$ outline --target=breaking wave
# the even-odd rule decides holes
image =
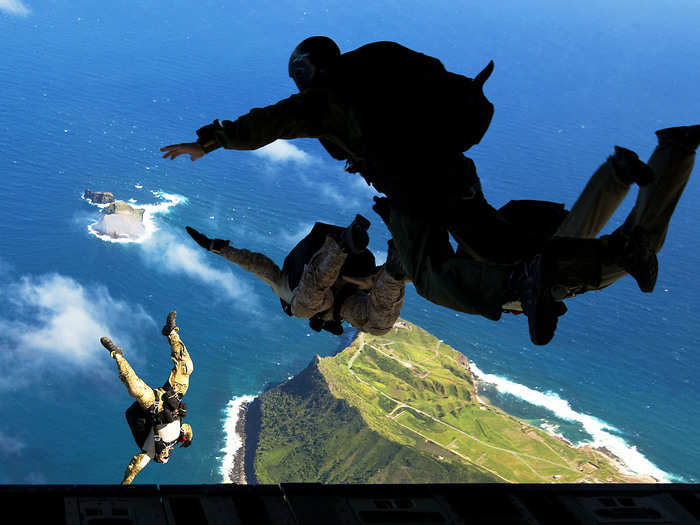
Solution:
[[[225,439],[225,443],[222,451],[224,454],[220,468],[220,473],[224,483],[231,483],[235,482],[232,475],[234,471],[235,463],[237,454],[243,445],[245,436],[240,433],[237,427],[243,405],[252,402],[256,396],[245,395],[231,399],[224,410],[223,424],[223,428]],[[243,457],[238,459],[242,461]]]
[[[656,466],[637,450],[636,446],[628,444],[624,439],[611,433],[618,430],[613,426],[595,417],[575,411],[568,402],[552,392],[541,392],[511,381],[506,378],[492,374],[485,373],[478,368],[476,364],[470,361],[470,369],[479,381],[492,385],[500,392],[512,395],[533,405],[543,407],[559,418],[569,421],[578,422],[591,437],[592,441],[580,441],[573,446],[589,445],[598,448],[604,448],[617,457],[630,473],[640,475],[648,475],[660,481],[665,482],[677,481],[675,477],[663,471]],[[540,427],[553,435],[562,436],[556,433],[557,427],[544,424]]]

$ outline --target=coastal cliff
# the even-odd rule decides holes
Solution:
[[[654,482],[653,478],[630,475],[617,459],[606,451],[587,446],[575,447],[564,440],[517,419],[480,398],[477,391],[477,382],[470,370],[468,358],[417,326],[400,320],[389,334],[379,338],[362,333],[346,348],[333,357],[315,358],[302,372],[290,380],[268,389],[240,412],[237,428],[245,438],[234,462],[233,481],[245,483],[315,482],[338,483],[508,482],[547,483]]]
[[[434,447],[426,442],[410,448],[386,438],[367,424],[359,410],[333,395],[319,366],[320,362],[318,356],[295,378],[266,392],[250,404],[246,414],[243,464],[233,467],[239,472],[244,470],[248,483],[277,483],[281,481],[318,481],[326,483],[364,483],[459,482],[481,482],[498,481],[495,477],[479,468],[439,459]]]

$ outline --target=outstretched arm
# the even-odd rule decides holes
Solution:
[[[332,108],[330,91],[323,89],[309,89],[297,94],[293,95],[273,105],[255,109],[233,121],[224,120],[220,123],[217,121],[198,130],[198,142],[176,144],[163,147],[161,151],[165,152],[164,158],[174,159],[183,154],[189,154],[192,161],[220,147],[239,150],[254,150],[271,143],[278,139],[317,138],[329,131]]]
[[[207,237],[191,227],[187,226],[186,229],[190,236],[201,246],[206,249],[223,257],[229,261],[252,273],[269,285],[278,296],[286,295],[285,293],[284,278],[280,269],[272,260],[263,254],[254,252],[244,249],[238,249],[230,246],[229,241],[220,239],[211,239]]]
[[[131,484],[134,479],[139,472],[147,465],[151,458],[145,453],[141,453],[134,456],[127,467],[123,478],[121,484],[126,485]]]

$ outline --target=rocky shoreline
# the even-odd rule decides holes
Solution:
[[[523,422],[522,424],[534,428],[544,431],[554,438],[559,440],[568,446],[574,448],[578,448],[593,451],[603,456],[614,465],[621,475],[630,483],[658,483],[661,481],[648,474],[635,474],[631,472],[629,468],[621,458],[616,455],[608,448],[604,446],[593,446],[589,444],[576,445],[562,436],[546,429]],[[469,360],[460,352],[458,361],[464,368],[468,370],[472,378],[475,389],[476,400],[483,405],[495,406],[483,393],[480,389],[480,386],[483,381],[477,378],[469,368]]]
[[[235,432],[240,436],[242,443],[241,447],[235,452],[230,473],[230,478],[233,483],[242,484],[247,484],[244,467],[244,459],[246,448],[246,441],[245,426],[247,410],[249,405],[248,403],[243,403],[239,409],[237,421],[235,427]]]
[[[257,479],[254,472],[254,465],[255,451],[257,447],[261,420],[261,414],[259,398],[255,398],[252,402],[242,403],[238,413],[235,429],[236,434],[241,437],[241,446],[234,455],[230,474],[230,478],[233,483],[242,484],[257,484]]]

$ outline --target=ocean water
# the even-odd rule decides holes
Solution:
[[[572,204],[588,178],[618,143],[648,157],[655,144],[654,129],[700,122],[700,32],[700,5],[693,0],[646,2],[596,0],[578,4],[544,1],[487,4],[443,2],[198,2],[124,2],[110,6],[79,0],[70,3],[0,0],[0,147],[0,368],[0,483],[117,483],[136,449],[122,413],[131,401],[98,338],[111,335],[144,380],[157,387],[168,377],[169,349],[159,330],[169,309],[177,309],[180,332],[196,363],[187,398],[195,446],[178,452],[168,466],[149,465],[136,480],[145,483],[208,483],[225,481],[227,460],[238,445],[232,427],[236,403],[302,370],[315,354],[332,355],[339,343],[332,335],[311,332],[303,320],[288,319],[266,285],[195,245],[184,231],[185,224],[279,260],[319,220],[345,225],[359,212],[371,219],[371,247],[382,260],[388,234],[370,206],[373,193],[358,177],[346,173],[311,139],[275,144],[259,152],[218,151],[197,162],[161,160],[159,149],[163,145],[194,139],[196,129],[216,118],[232,118],[294,92],[285,69],[290,50],[305,36],[327,33],[346,51],[375,40],[393,40],[440,58],[449,69],[472,76],[493,58],[497,68],[484,89],[497,110],[483,143],[471,150],[487,196],[497,207],[512,198],[539,198]],[[402,314],[469,356],[495,403],[576,443],[590,441],[614,450],[632,470],[670,481],[700,482],[700,422],[698,284],[700,219],[694,205],[700,195],[697,168],[676,211],[660,261],[660,277],[653,294],[641,294],[628,277],[607,290],[573,299],[553,342],[544,348],[531,346],[524,317],[511,316],[496,323],[434,306],[409,289]],[[138,242],[111,242],[90,232],[99,210],[80,197],[85,189],[113,192],[120,199],[146,206],[147,235]],[[631,195],[604,231],[618,226],[633,203]]]

